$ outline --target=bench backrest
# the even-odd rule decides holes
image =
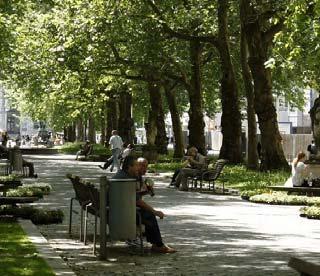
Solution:
[[[75,192],[76,198],[79,202],[81,206],[83,206],[91,202],[89,194],[89,187],[94,185],[91,184],[91,183],[83,181],[79,176],[72,175],[68,174],[67,176],[70,180],[73,186]]]
[[[218,159],[214,165],[214,166],[211,172],[211,176],[213,180],[216,180],[220,175],[224,167],[228,162],[228,160],[224,159]]]

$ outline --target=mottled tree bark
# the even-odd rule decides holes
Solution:
[[[167,138],[165,130],[164,118],[164,114],[162,104],[162,100],[160,88],[160,84],[152,82],[148,82],[148,87],[150,102],[150,107],[148,119],[148,123],[146,125],[146,129],[147,143],[150,145],[157,145],[157,149],[159,153],[167,153]]]
[[[75,124],[72,124],[68,125],[68,126],[64,128],[64,136],[66,141],[69,142],[75,142],[76,139]]]
[[[80,117],[77,121],[76,126],[76,141],[80,142],[85,140],[84,133],[83,119],[81,118]]]
[[[175,97],[173,89],[171,88],[169,84],[164,84],[165,93],[171,116],[172,125],[174,137],[174,156],[175,158],[179,158],[183,157],[184,153],[184,146],[183,142],[182,129],[181,125],[180,118],[176,101],[176,97]]]
[[[107,103],[107,122],[106,141],[108,142],[111,136],[112,129],[113,130],[118,130],[118,121],[119,113],[118,102],[115,96],[114,95],[110,95],[108,100]]]
[[[259,126],[261,133],[262,157],[261,170],[284,169],[289,169],[289,165],[285,158],[281,143],[282,139],[278,128],[277,115],[273,102],[271,72],[269,68],[266,68],[265,63],[268,59],[268,53],[272,44],[272,40],[280,25],[274,25],[273,27],[265,28],[261,16],[252,4],[251,1],[241,0],[241,18],[247,40],[249,52],[249,64],[254,82],[255,108],[258,118]]]
[[[228,159],[232,163],[238,163],[242,161],[241,146],[241,116],[239,106],[237,82],[236,82],[233,65],[231,60],[229,43],[228,28],[228,9],[229,1],[219,0],[218,3],[218,47],[222,72],[221,87],[222,115],[221,120],[221,124],[223,139],[219,157],[220,158]]]
[[[189,112],[189,121],[188,125],[189,133],[189,145],[197,147],[200,153],[206,154],[205,146],[205,142],[204,129],[205,125],[203,117],[202,97],[201,76],[201,55],[202,49],[200,41],[190,41],[190,49],[191,71],[191,76],[190,85],[187,85],[187,89],[189,98],[190,105]]]
[[[89,143],[94,143],[95,145],[96,141],[96,136],[95,121],[94,117],[91,113],[91,115],[89,115],[88,122],[88,140],[91,142]]]
[[[241,52],[241,60],[242,74],[247,102],[247,114],[248,136],[248,146],[247,150],[248,152],[247,167],[250,169],[257,170],[259,167],[257,147],[257,125],[254,106],[254,100],[253,81],[248,63],[248,52],[246,38],[243,29],[241,29],[241,46],[240,44]]]
[[[132,144],[134,139],[134,122],[132,118],[131,112],[132,104],[132,95],[128,92],[123,91],[125,92],[120,93],[119,108],[119,134],[122,138],[125,144]]]

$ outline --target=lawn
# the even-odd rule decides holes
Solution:
[[[40,275],[43,276],[51,276],[55,275],[51,268],[47,264],[43,259],[38,256],[36,249],[30,241],[18,223],[6,223],[0,222],[0,275],[3,276],[30,276]]]
[[[290,172],[281,171],[265,172],[255,171],[249,170],[243,165],[231,165],[227,164],[224,168],[216,183],[219,187],[224,181],[225,187],[230,188],[236,189],[240,191],[265,190],[267,186],[278,185],[283,185],[290,175]],[[161,160],[161,162],[154,164],[149,164],[149,169],[151,172],[158,171],[156,172],[170,171],[173,173],[176,168],[181,168],[181,162],[162,162],[167,160]],[[216,160],[212,160],[210,166],[211,168]]]

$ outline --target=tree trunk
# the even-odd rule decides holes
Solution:
[[[189,133],[189,145],[197,147],[200,153],[206,154],[205,146],[205,142],[204,129],[205,125],[203,117],[202,98],[201,75],[201,55],[202,49],[200,41],[190,41],[190,48],[191,70],[191,79],[190,83],[187,87],[190,105],[189,112],[189,121],[188,125]]]
[[[130,93],[126,92],[122,92],[121,94],[120,92],[119,111],[119,134],[122,138],[125,144],[132,144],[134,139],[134,122],[132,118],[131,112],[132,104],[132,96]]]
[[[173,89],[170,88],[169,84],[166,84],[164,87],[167,101],[169,109],[171,115],[172,125],[174,136],[174,156],[175,158],[179,158],[183,157],[184,153],[184,147],[183,140],[181,123],[175,96],[173,92]]]
[[[273,102],[271,74],[270,69],[265,67],[265,63],[268,59],[268,53],[272,40],[270,37],[266,38],[267,31],[262,26],[258,13],[255,8],[251,1],[241,0],[241,17],[246,35],[249,52],[249,64],[254,82],[255,108],[258,118],[259,126],[261,133],[262,159],[261,166],[261,170],[283,169],[289,169],[289,165],[285,158],[281,143],[282,139],[278,128],[277,115]]]
[[[166,133],[165,120],[165,115],[163,109],[162,97],[161,92],[161,88],[159,85],[158,94],[159,95],[154,95],[153,105],[157,105],[158,110],[157,119],[157,133],[155,143],[157,146],[157,150],[159,154],[168,154],[168,148],[167,150],[168,144],[168,138]]]
[[[119,113],[118,102],[115,96],[110,94],[109,99],[107,102],[107,124],[106,141],[108,142],[111,136],[112,129],[113,130],[118,130],[118,121]]]
[[[76,135],[75,130],[75,124],[71,124],[64,128],[64,136],[66,141],[69,142],[75,142]]]
[[[161,128],[161,121],[159,125],[159,120],[164,122],[163,115],[162,102],[160,90],[160,86],[158,84],[151,82],[148,83],[148,87],[150,102],[150,107],[148,119],[148,123],[146,125],[146,129],[147,143],[150,145],[157,145],[157,148],[158,146],[160,152],[161,152],[166,142],[163,138],[163,129],[160,128],[160,132],[158,128],[160,126]]]
[[[77,120],[76,127],[76,140],[77,142],[81,142],[85,140],[84,137],[84,129],[83,122],[82,118],[80,118]]]
[[[103,146],[106,139],[106,120],[104,115],[104,111],[103,110],[102,115],[100,121],[101,133],[100,142],[101,146],[102,144]]]
[[[242,27],[241,29],[241,46],[240,44],[241,52],[241,60],[242,74],[244,85],[247,102],[247,116],[248,138],[248,146],[247,150],[248,152],[247,167],[250,169],[257,170],[259,167],[257,147],[257,125],[254,107],[254,99],[253,82],[250,70],[248,63],[248,51],[246,38]]]
[[[92,114],[89,115],[88,124],[88,139],[90,142],[91,143],[95,144],[96,142],[96,137],[95,122],[94,118]]]
[[[219,50],[222,73],[221,86],[222,115],[221,120],[221,125],[223,137],[219,158],[228,159],[230,163],[238,163],[242,161],[241,146],[241,116],[239,107],[238,90],[234,72],[234,70],[230,54],[229,40],[228,35],[228,1],[224,0],[218,0],[218,31],[219,45],[218,50]]]

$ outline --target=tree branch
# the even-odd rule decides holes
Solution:
[[[153,82],[157,82],[161,81],[159,79],[155,79],[150,77],[148,77],[141,75],[132,76],[134,75],[128,75],[124,73],[117,74],[115,73],[110,73],[106,72],[106,75],[112,76],[125,78],[127,79],[140,81]]]
[[[283,29],[284,25],[284,18],[281,18],[279,22],[278,23],[273,25],[265,32],[263,34],[264,41],[266,41],[266,43],[271,43],[276,33],[280,32]]]
[[[218,45],[218,41],[215,35],[207,36],[196,36],[188,34],[183,32],[179,32],[172,29],[167,23],[160,10],[155,4],[152,0],[145,0],[150,7],[151,7],[153,11],[158,17],[160,21],[159,21],[165,33],[166,33],[172,37],[174,37],[178,39],[190,41],[199,41],[212,44],[217,47]]]

